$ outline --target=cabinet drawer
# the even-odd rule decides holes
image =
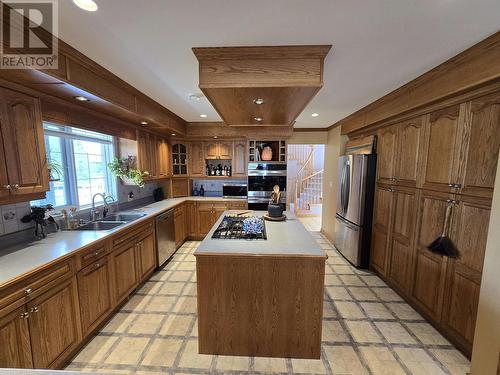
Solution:
[[[76,266],[75,268],[74,258],[71,259],[45,270],[39,272],[25,280],[15,284],[0,295],[0,309],[17,301],[16,306],[27,302],[43,293],[74,274]]]
[[[211,202],[198,202],[198,210],[209,211],[213,209],[213,203]]]
[[[245,200],[243,201],[233,201],[229,202],[229,209],[247,209],[247,201]]]
[[[146,221],[139,224],[127,230],[126,233],[122,232],[115,236],[113,240],[113,247],[119,246],[130,241],[134,241],[134,237],[140,235],[144,231],[153,231],[153,222],[151,219],[150,221]]]
[[[83,251],[78,256],[78,269],[84,268],[90,264],[106,255],[108,252],[108,247],[106,242],[102,242],[95,246],[90,247],[90,248]]]

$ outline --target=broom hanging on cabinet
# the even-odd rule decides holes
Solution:
[[[446,256],[454,258],[458,257],[459,252],[455,245],[452,241],[448,236],[448,234],[450,223],[452,207],[457,201],[448,200],[447,205],[443,227],[441,235],[432,242],[428,247],[429,250],[437,254]]]

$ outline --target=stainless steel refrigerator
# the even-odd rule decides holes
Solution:
[[[369,260],[375,179],[376,155],[372,154],[354,154],[339,157],[337,202],[335,232],[335,247],[348,261],[357,267],[364,268],[368,267]]]

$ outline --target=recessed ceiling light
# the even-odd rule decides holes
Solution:
[[[171,136],[176,136],[176,134],[174,133],[172,133]]]
[[[98,7],[96,3],[92,0],[73,0],[73,3],[80,8],[86,11],[88,11],[92,12],[97,11]]]
[[[264,99],[260,98],[257,98],[252,101],[257,105],[261,105],[264,104],[265,100],[264,102]]]
[[[143,125],[148,125],[148,122],[146,121],[141,121],[140,123]]]
[[[200,117],[203,118],[207,118],[207,115],[205,114],[200,114]]]
[[[194,101],[200,101],[204,96],[203,94],[195,93],[193,94],[191,94],[188,96],[189,100]]]
[[[261,117],[254,117],[254,120],[258,122],[262,122],[263,120],[263,118]]]
[[[313,117],[317,117],[320,115],[317,113],[312,113],[311,116]]]
[[[75,100],[84,102],[89,101],[89,99],[83,96],[75,96],[74,98]]]

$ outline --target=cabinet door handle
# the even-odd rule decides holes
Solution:
[[[12,187],[12,189],[17,190],[19,189],[20,185],[18,184],[14,184]]]
[[[29,318],[29,314],[28,312],[24,312],[20,314],[20,318],[23,319],[27,319]]]
[[[31,308],[30,312],[34,313],[38,313],[39,311],[39,306],[34,306],[36,307]]]
[[[99,263],[95,263],[93,268],[96,269],[97,269],[102,265]]]
[[[25,288],[25,295],[28,295],[32,293],[32,289],[31,288],[27,288],[26,290]]]
[[[12,188],[10,184],[6,184],[8,185],[4,185],[4,188],[8,190],[12,190],[10,189]]]

